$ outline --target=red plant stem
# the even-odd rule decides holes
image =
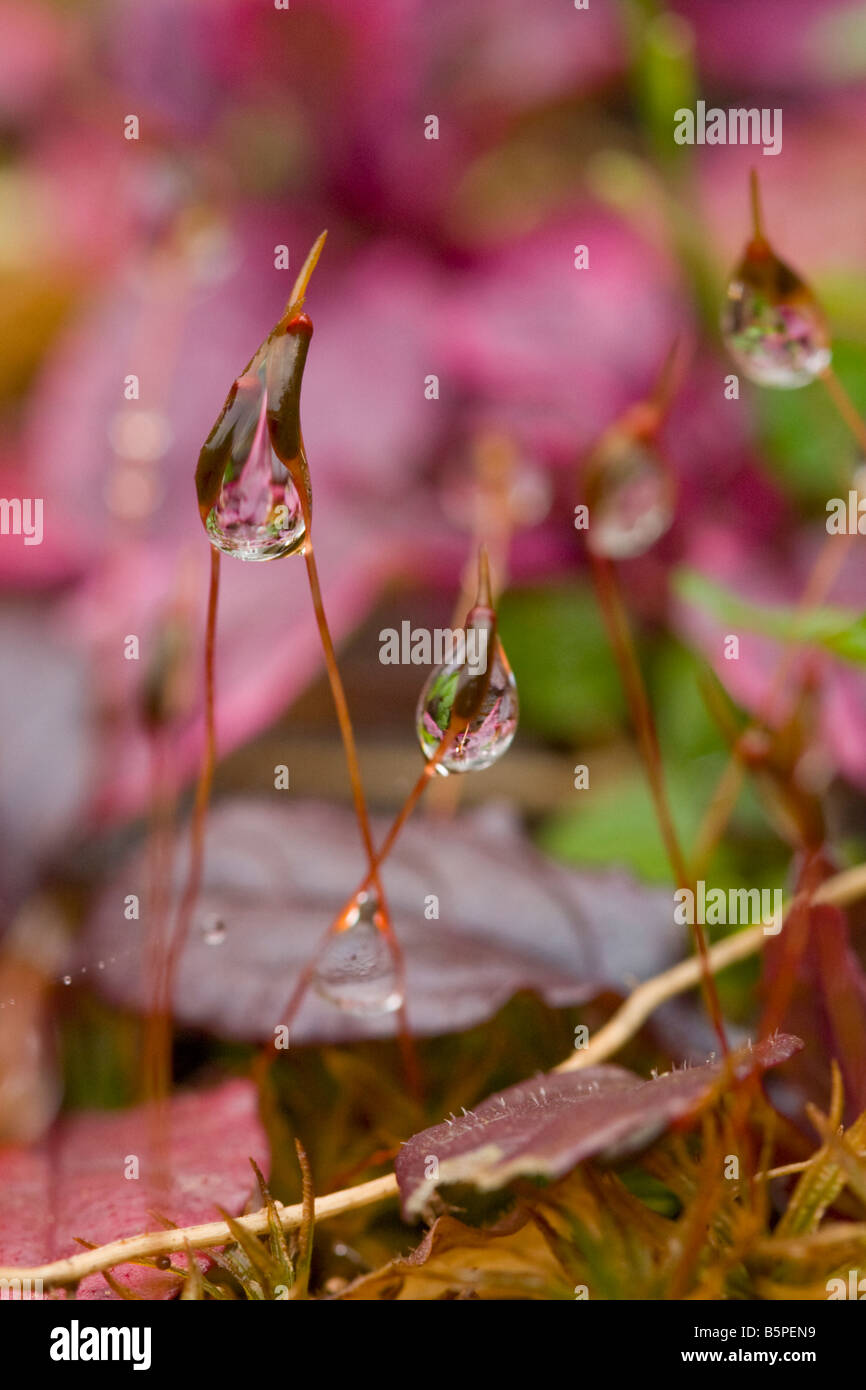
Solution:
[[[821,379],[835,408],[855,439],[861,451],[866,455],[866,424],[831,365],[821,373]]]
[[[169,905],[165,888],[170,879],[173,806],[165,791],[165,775],[166,753],[164,730],[158,728],[150,733],[150,779],[151,823],[149,839],[149,872],[150,886],[147,917],[148,921],[145,946],[145,983],[148,995],[155,1003],[146,1020],[142,1051],[141,1087],[143,1100],[155,1099],[167,1093],[165,1030],[159,1003],[159,991],[163,960],[165,919]]]
[[[609,559],[591,554],[592,572],[602,613],[623,683],[662,837],[677,886],[694,891],[695,886],[686,864],[671,814],[665,784],[663,766],[653,716],[633,642],[614,565]],[[696,949],[701,963],[703,988],[709,1013],[724,1056],[729,1052],[720,1003],[709,961],[706,940],[702,925],[695,920],[693,928]]]
[[[144,987],[154,1003],[145,1020],[142,1050],[140,1079],[142,1099],[146,1105],[150,1170],[156,1189],[167,1195],[170,1184],[170,1160],[166,1103],[169,1087],[170,1046],[168,1021],[159,1005],[159,984],[163,958],[165,925],[170,904],[170,895],[167,888],[171,877],[174,810],[174,799],[168,787],[166,734],[164,728],[154,728],[150,734],[150,782],[149,887],[145,949]]]
[[[312,538],[311,517],[305,489],[299,492],[306,528],[304,554],[310,591],[328,677],[341,734],[351,785],[355,811],[369,866],[368,882],[374,886],[383,923],[382,931],[388,944],[402,1001],[398,1011],[399,1041],[409,1084],[416,1095],[420,1095],[420,1074],[407,1018],[405,996],[405,962],[393,926],[383,886],[378,873],[379,864],[373,842],[351,717],[324,605]],[[306,991],[309,981],[306,970],[301,978],[304,988],[298,1000],[298,1004]]]
[[[156,1012],[167,1021],[171,1015],[174,986],[179,959],[187,938],[194,908],[200,892],[203,869],[206,820],[216,760],[215,700],[215,646],[220,574],[220,552],[212,547],[205,643],[205,741],[204,756],[197,785],[191,824],[189,861],[186,880],[165,962],[163,977],[157,993]]]
[[[282,1026],[290,1027],[312,981],[321,952],[331,936],[345,927],[346,920],[359,895],[368,890],[393,847],[399,834],[421,797],[439,763],[458,735],[459,730],[450,730],[445,733],[433,755],[427,763],[392,824],[381,849],[374,856],[367,874],[327,929],[317,950],[302,972],[279,1021]],[[272,1041],[261,1055],[255,1071],[260,1077],[263,1068],[276,1056],[276,1049]]]
[[[745,733],[760,727],[753,719],[740,736],[721,775],[696,837],[693,859],[698,873],[722,837],[737,799],[742,783],[743,766],[742,751]],[[802,614],[819,605],[831,590],[856,538],[856,534],[850,533],[828,536],[817,557],[798,605],[798,612]],[[759,715],[766,725],[773,722],[776,704],[785,687],[790,675],[794,652],[790,647],[782,657]]]

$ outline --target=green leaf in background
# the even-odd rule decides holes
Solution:
[[[686,161],[691,155],[689,148],[676,143],[673,138],[675,110],[685,107],[694,107],[697,91],[694,32],[688,21],[678,14],[666,10],[654,0],[621,0],[632,57],[631,80],[641,127],[651,142],[653,153],[663,166]]]
[[[571,743],[606,736],[620,727],[625,716],[624,700],[595,600],[588,586],[513,590],[503,595],[499,605],[500,635],[518,681],[523,726],[547,737]]]
[[[862,5],[840,8],[828,7],[829,13],[816,15],[810,35],[810,45],[827,80],[836,83],[855,80],[866,76],[866,14]]]
[[[803,391],[753,390],[749,396],[756,416],[762,451],[773,470],[800,504],[820,511],[823,520],[827,498],[845,494],[840,492],[856,461],[856,446],[822,386],[817,382]],[[836,340],[834,344],[834,367],[858,409],[866,413],[866,346]],[[860,317],[852,311],[858,304],[866,310],[864,282],[861,276],[857,294],[849,279],[845,300],[840,299],[840,309],[848,308],[847,318]],[[832,322],[836,322],[835,297],[825,293],[823,284],[818,290]],[[860,321],[861,332],[866,325],[865,319]]]
[[[542,849],[572,864],[601,867],[613,864],[627,868],[646,882],[671,883],[671,874],[643,770],[637,769],[602,786],[592,780],[592,754],[587,757],[591,784],[587,791],[575,792],[576,809],[555,815],[542,828],[538,838]],[[722,759],[702,761],[698,768],[682,768],[668,772],[667,783],[673,818],[683,844],[688,848],[697,832],[707,800],[707,792],[721,772]],[[714,882],[720,882],[720,864],[714,866]]]
[[[726,745],[716,722],[710,714],[701,689],[700,678],[706,670],[706,663],[688,649],[668,638],[656,646],[646,673],[648,689],[666,765],[675,765],[711,754],[725,753]]]
[[[674,575],[673,588],[679,597],[702,608],[724,622],[750,630],[779,641],[816,645],[853,664],[866,666],[866,614],[856,614],[850,610],[825,607],[802,611],[789,607],[756,604],[742,598],[728,589],[694,570],[682,568]]]
[[[592,747],[581,752],[590,772],[590,789],[575,793],[573,805],[549,818],[540,829],[539,842],[549,853],[572,864],[597,867],[613,863],[627,868],[646,881],[670,883],[671,874],[644,771],[635,761],[623,771],[608,758],[599,761],[594,779]],[[657,641],[647,666],[648,684],[656,718],[668,794],[674,821],[688,857],[717,782],[729,756],[728,748],[704,701],[699,682],[704,665],[695,655],[667,637]],[[788,853],[772,831],[754,787],[748,782],[741,792],[725,841],[707,867],[706,878],[716,886],[775,887],[784,877]]]

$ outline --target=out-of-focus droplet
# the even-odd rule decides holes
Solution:
[[[512,743],[518,723],[519,705],[516,683],[501,643],[495,640],[489,682],[477,714],[437,764],[437,771],[443,775],[453,772],[477,771],[488,768],[504,754]],[[473,645],[479,630],[467,629],[465,660],[444,665],[432,672],[420,695],[416,713],[416,728],[422,752],[428,760],[433,757],[449,725],[461,678],[488,657]]]
[[[650,444],[625,431],[612,430],[587,465],[585,491],[589,512],[589,523],[586,535],[587,545],[594,554],[612,559],[627,559],[643,554],[670,528],[674,514],[674,487],[671,473]]]
[[[378,898],[373,893],[361,893],[346,917],[343,928],[333,934],[327,943],[314,975],[313,984],[319,994],[347,1012],[366,1014],[388,1013],[400,1009],[402,996],[391,952],[379,916]]]
[[[114,413],[108,425],[108,435],[111,446],[119,457],[136,463],[152,463],[163,457],[172,441],[172,431],[170,423],[162,411],[128,406]]]
[[[752,175],[753,235],[728,285],[721,317],[721,332],[731,356],[747,377],[759,385],[792,390],[809,384],[829,367],[832,356],[830,334],[821,306],[806,283],[777,256],[764,235],[756,175]]]
[[[63,978],[63,982],[65,986],[70,986],[72,982],[71,976],[66,974]]]
[[[832,356],[829,333],[822,310],[806,284],[763,243],[763,250],[752,243],[728,285],[722,317],[722,332],[728,351],[746,376],[757,384],[784,389],[794,389],[810,384],[829,366]]]
[[[201,938],[205,945],[216,946],[224,943],[227,933],[225,922],[215,914],[208,914],[200,924],[200,932]]]
[[[211,541],[218,549],[241,560],[264,561],[295,553],[303,546],[305,532],[304,516],[300,498],[288,471],[276,455],[271,444],[267,419],[267,396],[261,375],[242,376],[236,384],[236,395],[225,417],[224,432],[231,432],[228,461],[217,497],[207,516],[206,525]]]
[[[548,474],[525,459],[508,436],[490,432],[481,435],[475,442],[472,454],[472,467],[467,470],[465,458],[445,476],[441,493],[443,510],[453,525],[484,535],[504,523],[513,528],[530,528],[541,523],[549,512],[553,496],[553,489]]]

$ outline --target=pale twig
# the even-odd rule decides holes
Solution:
[[[228,1243],[234,1239],[226,1222],[217,1221],[185,1228],[175,1228],[133,1236],[40,1266],[0,1268],[0,1279],[40,1279],[45,1286],[69,1285],[119,1264],[194,1249],[207,1249]],[[555,1070],[566,1073],[607,1059],[628,1041],[661,1003],[701,983],[701,963],[694,956],[638,986],[586,1048],[578,1050]],[[315,1222],[398,1197],[396,1176],[389,1174],[369,1182],[322,1196],[315,1201]],[[709,948],[708,959],[714,974],[757,952],[764,938],[764,928],[758,924],[735,934]],[[813,895],[813,901],[843,906],[866,894],[866,863],[829,878]],[[304,1218],[304,1204],[278,1207],[279,1221],[285,1230],[299,1228]],[[267,1209],[237,1219],[252,1234],[266,1234],[269,1228]]]
[[[194,1250],[211,1248],[231,1242],[233,1238],[227,1222],[216,1221],[185,1228],[175,1228],[124,1238],[70,1257],[32,1268],[0,1268],[0,1279],[39,1280],[49,1286],[74,1284],[86,1276],[101,1272],[118,1264],[155,1258],[162,1255],[185,1251],[188,1246]],[[396,1196],[398,1191],[395,1177],[390,1174],[367,1183],[318,1198],[315,1203],[315,1222]],[[267,1234],[269,1227],[268,1211],[264,1209],[250,1215],[237,1218],[237,1223],[254,1235]],[[304,1218],[304,1203],[291,1206],[276,1206],[281,1224],[285,1230],[300,1227]]]

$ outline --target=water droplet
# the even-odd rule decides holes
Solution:
[[[380,928],[377,899],[374,894],[361,893],[347,916],[344,929],[332,935],[326,946],[314,976],[314,986],[318,993],[347,1012],[367,1014],[388,1013],[396,1010],[402,1005],[402,996],[388,943]]]
[[[208,914],[201,924],[199,930],[204,944],[211,946],[222,945],[226,938],[227,930],[224,921],[215,914]]]
[[[63,978],[63,982],[65,986],[70,986],[72,982],[71,976],[66,974]]]
[[[519,706],[516,683],[503,648],[496,639],[489,683],[478,712],[437,765],[439,774],[487,769],[506,752],[512,742],[517,729]],[[422,689],[416,712],[416,728],[422,752],[427,759],[433,757],[448,727],[461,681],[476,659],[482,660],[482,653],[472,649],[473,630],[467,628],[466,660],[443,665],[432,672]],[[474,629],[475,634],[486,629]]]
[[[674,487],[671,472],[649,444],[624,431],[613,430],[587,465],[585,488],[589,512],[587,544],[592,553],[614,559],[627,559],[643,554],[669,529],[674,515]]]
[[[510,526],[528,528],[539,524],[549,512],[553,498],[553,490],[548,473],[529,462],[508,436],[490,431],[477,436],[471,451],[472,468],[467,468],[465,457],[446,472],[441,492],[442,507],[453,524],[462,529],[484,534],[491,525],[506,523]]]
[[[214,451],[227,450],[228,457],[216,499],[206,518],[206,526],[212,543],[220,550],[241,560],[264,561],[295,553],[303,546],[305,527],[300,497],[288,471],[272,448],[267,420],[268,399],[260,373],[244,375],[238,380],[233,401],[209,440]],[[302,454],[299,466],[304,479],[309,506],[311,499],[306,462]]]
[[[795,389],[809,384],[829,366],[832,357],[829,331],[821,308],[811,291],[795,272],[777,257],[766,241],[761,238],[750,243],[727,288],[721,323],[722,333],[730,355],[748,378],[761,385],[785,389]]]
[[[757,172],[751,171],[752,236],[728,286],[721,319],[722,333],[729,352],[747,377],[760,385],[793,390],[809,384],[829,366],[832,357],[829,332],[821,307],[804,281],[776,255],[765,236]]]

